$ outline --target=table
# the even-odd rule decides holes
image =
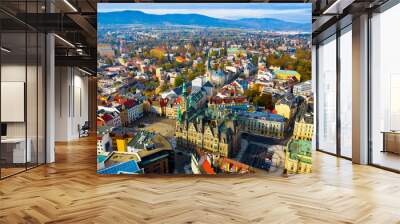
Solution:
[[[400,131],[384,131],[380,133],[384,134],[383,135],[383,151],[381,152],[390,152],[398,154],[400,154]]]
[[[32,143],[30,138],[24,139],[26,138],[4,138],[6,139],[1,139],[1,153],[2,159],[6,159],[6,163],[11,163],[18,164],[22,163],[31,162],[31,145]],[[25,152],[25,146],[26,142],[28,143]]]

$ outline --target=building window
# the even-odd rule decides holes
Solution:
[[[398,56],[400,51],[400,44],[398,40],[398,23],[400,20],[400,3],[379,14],[375,14],[371,19],[371,70],[371,79],[370,116],[372,124],[370,125],[371,141],[371,161],[373,164],[397,170],[400,170],[400,102],[399,98],[400,94],[400,77]]]
[[[317,97],[318,121],[318,149],[321,150],[332,153],[336,153],[336,93],[336,78],[337,74],[336,67],[336,36],[334,35],[319,45],[318,52],[318,87],[317,91],[318,99]]]
[[[345,157],[352,158],[352,34],[351,25],[345,29],[341,31],[340,42],[340,154]]]

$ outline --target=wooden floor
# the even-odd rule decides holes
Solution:
[[[173,223],[336,223],[400,223],[400,175],[372,167],[353,165],[348,161],[320,153],[315,154],[315,173],[308,175],[299,175],[287,178],[281,177],[259,177],[255,176],[233,177],[157,177],[115,176],[100,176],[96,174],[95,139],[91,138],[77,142],[57,145],[57,163],[40,167],[0,181],[0,223]]]
[[[389,152],[382,152],[378,150],[375,150],[373,156],[373,163],[378,165],[386,167],[397,170],[400,170],[400,155],[398,154],[393,153]]]

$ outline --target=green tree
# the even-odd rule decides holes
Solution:
[[[153,48],[150,52],[150,55],[151,57],[161,61],[164,57],[165,52],[161,49],[156,48],[154,50]]]
[[[298,48],[297,50],[296,48],[296,52],[295,55],[298,60],[311,60],[311,52],[310,50],[306,50]]]
[[[134,94],[136,93],[136,88],[135,87],[131,87],[129,91],[130,92]]]
[[[201,63],[197,64],[197,65],[195,69],[195,72],[200,73],[198,74],[202,75],[206,72],[206,68],[204,63]]]
[[[253,55],[252,58],[252,62],[255,66],[256,65],[258,64],[258,60],[259,60],[257,55]]]
[[[168,70],[174,67],[173,66],[171,63],[170,63],[166,63],[162,65],[163,70]]]
[[[150,53],[146,51],[146,52],[143,53],[144,58],[150,58],[151,57]]]
[[[211,57],[216,56],[214,57],[218,56],[218,53],[220,52],[216,51],[212,50],[214,51],[212,51],[209,53],[209,57]]]
[[[144,84],[147,88],[151,89],[155,89],[158,85],[155,81],[148,81],[150,82],[145,82]]]
[[[174,81],[174,86],[175,88],[183,84],[185,80],[184,80],[183,76],[180,75],[176,77]]]
[[[116,55],[120,55],[120,53],[119,49],[114,49],[115,56]]]
[[[283,53],[285,54],[272,54],[267,56],[266,61],[268,66],[272,65],[274,66],[278,66],[284,69],[293,70],[297,71],[301,76],[301,80],[298,81],[306,81],[311,79],[311,51],[306,49],[302,49],[298,48],[300,49],[296,49],[295,57],[293,59],[290,55]]]
[[[250,102],[254,102],[254,100],[260,93],[259,89],[260,89],[258,85],[254,85],[253,88],[250,88],[245,91],[245,93],[244,93],[246,97],[247,97]]]
[[[113,60],[112,59],[107,57],[106,60],[106,64],[111,65],[113,64]]]
[[[199,74],[195,72],[193,72],[189,74],[188,77],[189,81],[191,81],[195,79],[195,78],[199,76]]]
[[[265,107],[265,108],[270,110],[274,109],[274,105],[271,93],[265,93],[267,94],[262,94],[254,98],[254,104],[260,106]]]
[[[168,90],[168,86],[165,82],[161,87],[160,85],[160,92],[164,92],[164,91]]]

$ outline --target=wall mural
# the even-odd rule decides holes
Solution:
[[[312,169],[313,99],[311,76],[311,4],[293,3],[272,4],[264,3],[219,4],[215,3],[181,4],[131,3],[98,3],[98,50],[97,173],[102,174],[183,174],[281,174],[310,173]]]

